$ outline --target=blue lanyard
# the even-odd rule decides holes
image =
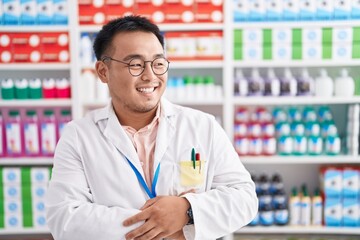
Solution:
[[[153,180],[151,188],[151,192],[147,185],[144,179],[141,174],[137,169],[131,162],[127,157],[125,157],[134,172],[135,173],[138,180],[150,198],[155,198],[156,196],[156,186],[160,169],[160,163],[158,164]]]

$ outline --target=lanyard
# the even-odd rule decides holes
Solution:
[[[128,162],[129,163],[137,178],[140,183],[150,198],[155,198],[156,196],[156,186],[160,169],[160,163],[159,163],[155,172],[155,173],[151,188],[151,192],[147,185],[144,179],[141,174],[137,169],[131,162],[127,157],[125,157]]]

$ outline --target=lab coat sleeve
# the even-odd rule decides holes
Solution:
[[[210,190],[202,193],[190,193],[185,195],[191,205],[194,218],[194,225],[190,226],[185,226],[184,232],[186,239],[215,239],[229,234],[248,224],[256,215],[258,208],[258,201],[255,190],[255,185],[249,173],[240,161],[238,155],[234,149],[232,144],[226,134],[217,122],[214,120],[212,135],[213,143],[211,147],[211,156],[209,156],[208,177],[213,177]]]
[[[123,227],[122,222],[127,218],[139,212],[139,210],[133,209],[126,209],[116,206],[110,207],[93,203],[92,195],[86,179],[81,159],[80,151],[77,149],[78,141],[76,129],[70,122],[58,144],[54,159],[54,165],[51,178],[46,196],[46,210],[48,227],[56,240],[98,240],[100,239],[113,240],[125,239],[124,235],[128,232],[141,224],[135,224],[130,227]]]

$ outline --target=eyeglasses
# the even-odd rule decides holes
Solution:
[[[101,61],[105,62],[106,60],[110,60],[121,63],[126,64],[128,68],[130,74],[135,77],[140,75],[144,72],[146,63],[149,62],[152,70],[155,75],[161,75],[165,74],[168,70],[170,62],[165,58],[163,57],[158,57],[151,61],[145,61],[139,58],[136,58],[132,59],[129,63],[125,62],[106,56],[104,57],[103,57]]]

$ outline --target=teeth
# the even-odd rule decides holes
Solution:
[[[146,93],[150,93],[154,91],[156,89],[153,87],[151,88],[138,88],[136,89],[140,92]]]

